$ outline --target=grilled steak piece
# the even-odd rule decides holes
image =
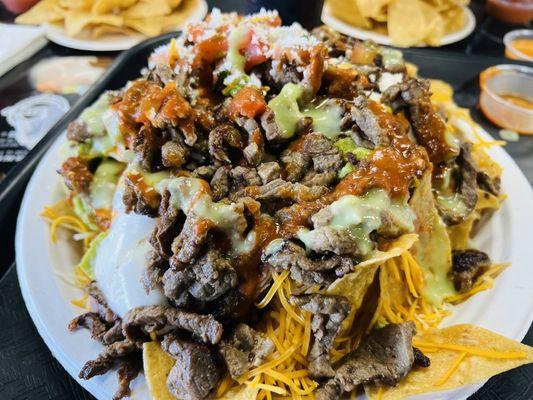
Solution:
[[[471,289],[476,280],[490,265],[491,261],[488,255],[481,251],[473,249],[469,249],[465,250],[454,250],[452,256],[452,274],[456,290],[460,292],[465,292]]]
[[[61,167],[57,172],[62,176],[67,187],[75,193],[87,195],[89,193],[90,185],[93,179],[93,174],[88,167],[89,160],[81,157],[71,157],[64,161]]]
[[[337,170],[333,170],[322,172],[316,172],[315,170],[311,170],[306,173],[300,182],[302,184],[311,187],[316,186],[320,187],[321,186],[329,186],[336,180],[337,176]]]
[[[229,173],[231,169],[230,166],[222,166],[217,169],[212,178],[210,184],[212,195],[214,201],[218,201],[222,199],[227,196],[230,190],[230,186]]]
[[[305,173],[309,168],[311,160],[308,154],[306,154],[300,151],[295,151],[287,149],[281,153],[280,160],[284,169],[285,179],[290,182],[296,182],[300,180]]]
[[[125,340],[106,346],[96,359],[86,362],[79,374],[79,378],[87,380],[95,376],[104,374],[114,367],[115,363],[122,358],[128,356],[137,351],[139,351],[139,348],[136,343],[126,338]]]
[[[312,378],[329,378],[333,377],[335,373],[330,363],[330,359],[329,354],[333,346],[333,343],[340,329],[342,321],[346,318],[350,310],[350,303],[345,297],[339,296],[315,294],[303,294],[305,295],[293,296],[290,299],[291,304],[296,305],[304,310],[313,314],[311,322],[311,328],[313,335],[312,344],[308,356],[308,367],[309,373]]]
[[[456,187],[455,189],[464,207],[447,207],[439,201],[435,202],[442,218],[447,225],[454,225],[463,222],[475,208],[478,199],[477,188],[477,169],[471,157],[472,143],[464,143],[461,147],[460,153],[455,162],[458,167],[458,174],[454,177],[456,181],[455,183]]]
[[[118,391],[113,395],[113,400],[118,400],[127,397],[131,395],[130,383],[136,378],[142,369],[142,356],[140,352],[125,357],[117,371],[119,386]]]
[[[190,332],[196,337],[204,342],[214,344],[218,343],[222,336],[223,326],[210,315],[201,315],[179,310],[170,306],[148,306],[146,307],[138,307],[131,310],[126,314],[123,320],[123,331],[125,336],[129,339],[136,342],[142,342],[150,340],[149,333],[179,329]]]
[[[342,156],[337,148],[333,146],[331,141],[327,137],[322,134],[317,132],[307,134],[303,137],[302,152],[312,158],[313,168],[316,172],[335,171],[339,169],[342,166],[343,162]]]
[[[239,323],[228,338],[221,341],[219,350],[224,359],[232,378],[237,379],[253,367],[260,366],[265,360],[275,349],[274,343],[264,334],[253,329],[243,323]]]
[[[338,277],[342,276],[351,271],[354,263],[350,258],[333,255],[328,255],[315,259],[311,259],[303,248],[289,240],[281,240],[277,243],[273,243],[266,248],[261,257],[263,263],[278,272],[288,269],[291,273],[291,278],[300,283],[309,284],[328,284],[334,281]]]
[[[358,96],[354,101],[353,105],[350,109],[351,118],[355,123],[364,136],[361,140],[368,140],[375,147],[389,144],[389,133],[388,131],[389,127],[385,126],[381,127],[379,116],[374,113],[371,108],[369,102],[365,96]]]
[[[499,195],[501,187],[501,180],[499,177],[495,178],[490,177],[487,173],[479,170],[477,172],[477,184],[479,188],[495,196]]]
[[[426,356],[422,351],[415,347],[413,347],[414,363],[415,366],[425,368],[429,367],[431,364],[430,358]]]
[[[261,180],[263,185],[264,185],[276,179],[281,178],[281,168],[277,162],[272,161],[272,162],[261,163],[257,168],[257,172]]]
[[[246,146],[243,151],[243,155],[246,160],[249,164],[254,166],[258,165],[261,161],[263,157],[264,151],[264,139],[260,128],[257,122],[251,118],[247,118],[241,117],[236,119],[236,123],[248,133],[248,142]]]
[[[325,194],[330,190],[326,187],[316,186],[311,187],[298,183],[289,182],[282,179],[276,179],[264,185],[252,187],[244,191],[245,194],[261,202],[280,201],[298,202],[315,200]]]
[[[269,108],[267,108],[260,118],[261,126],[263,128],[267,140],[275,142],[282,141],[284,140],[283,133],[281,129],[278,125],[275,120],[275,114],[273,110]]]
[[[185,164],[188,158],[189,154],[189,149],[183,144],[176,141],[170,140],[165,143],[161,148],[162,156],[162,162],[163,166],[168,167],[180,167]]]
[[[164,274],[162,279],[164,288],[165,295],[179,306],[185,306],[189,301],[188,295],[199,301],[212,301],[223,295],[229,290],[237,286],[238,280],[237,274],[228,259],[224,258],[218,250],[209,250],[205,254],[192,264],[188,265],[184,265],[182,269],[168,269]]]
[[[79,119],[80,120],[75,120],[70,123],[67,128],[67,138],[72,141],[79,142],[77,143],[82,143],[86,141],[92,137],[88,130],[86,123]]]
[[[101,319],[107,323],[113,323],[120,318],[110,309],[106,300],[105,299],[103,294],[98,287],[96,281],[92,281],[87,287],[87,289],[89,296],[89,302],[91,309],[99,315]]]
[[[154,229],[150,238],[150,242],[156,254],[155,259],[156,261],[158,256],[163,259],[168,259],[173,255],[172,248],[172,242],[179,234],[184,225],[185,217],[182,212],[171,205],[170,200],[170,192],[164,191],[162,195],[158,215],[159,213],[159,219],[155,228]]]
[[[209,153],[214,159],[226,164],[231,164],[230,149],[234,149],[240,150],[244,148],[244,141],[238,129],[228,124],[222,124],[213,129],[209,134]]]
[[[407,80],[400,85],[401,95],[402,100],[408,107],[408,117],[418,142],[427,150],[430,160],[435,164],[446,161],[454,157],[457,153],[455,149],[446,142],[446,126],[444,121],[434,108],[430,98],[429,83],[430,82],[413,78]]]
[[[98,314],[93,312],[88,312],[83,314],[82,314],[71,320],[68,326],[69,331],[73,331],[78,329],[81,327],[88,329],[91,333],[92,339],[100,340],[100,339],[108,329],[108,327]]]
[[[335,369],[335,375],[316,391],[315,396],[316,400],[328,400],[341,398],[343,394],[351,392],[359,385],[369,383],[384,383],[390,385],[394,385],[404,378],[411,370],[414,360],[412,338],[415,333],[414,323],[410,322],[399,324],[390,324],[380,329],[374,331],[362,342],[358,348],[343,358]]]
[[[211,349],[205,345],[183,341],[175,335],[166,335],[161,344],[163,350],[175,359],[176,361],[169,374],[167,380],[167,386],[172,395],[181,400],[200,400],[212,398],[221,376],[216,357]]]
[[[261,178],[259,176],[256,169],[254,168],[238,166],[232,169],[231,169],[229,174],[231,178],[233,188],[236,189],[242,188],[247,186],[260,185],[262,184]]]
[[[198,218],[194,216],[190,216],[186,219],[180,234],[173,240],[171,248],[174,254],[170,260],[171,265],[178,269],[181,264],[191,263],[208,239],[208,234],[211,227],[211,224],[209,220]]]

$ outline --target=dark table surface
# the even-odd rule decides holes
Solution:
[[[16,275],[13,240],[17,209],[13,209],[10,220],[2,222],[0,226],[0,322],[3,326],[0,330],[0,400],[22,399],[71,399],[78,400],[94,398],[77,384],[54,358],[38,334],[30,318],[21,295]],[[456,91],[456,100],[461,106],[470,108],[474,118],[496,137],[497,131],[476,109],[478,99],[477,72],[489,65],[504,62],[502,38],[507,31],[518,28],[498,22],[485,14],[483,1],[473,1],[471,6],[477,18],[477,29],[467,38],[460,42],[437,49],[406,51],[406,58],[423,66],[420,71],[423,76],[444,79],[450,82]],[[0,109],[36,92],[28,83],[28,70],[40,60],[55,56],[64,56],[90,53],[67,49],[50,43],[31,58],[0,78]],[[470,399],[476,400],[509,399],[523,400],[533,399],[533,366],[529,365],[506,373],[493,378]],[[507,144],[506,149],[520,167],[531,184],[533,180],[533,135]],[[209,4],[220,8],[224,11],[248,11],[251,7],[269,1],[208,0]],[[464,59],[467,54],[469,63],[461,64],[461,68],[465,68],[465,75],[473,78],[459,79],[460,73],[454,70],[454,59]],[[0,21],[10,21],[13,17],[0,6]],[[0,139],[9,129],[4,120],[0,118]],[[0,175],[9,171],[13,163],[0,163]],[[531,328],[523,341],[533,346],[533,331]],[[111,57],[117,54],[109,53]]]

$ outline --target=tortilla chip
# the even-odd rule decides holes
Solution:
[[[182,2],[182,0],[167,0],[168,3],[171,8],[174,9],[178,7]]]
[[[355,0],[360,13],[366,18],[371,18],[379,22],[383,22],[387,21],[387,5],[393,0]]]
[[[163,26],[159,23],[158,19],[161,17],[146,19],[144,18],[126,18],[124,21],[124,25],[137,31],[146,36],[150,37],[160,35],[163,31]]]
[[[67,35],[73,37],[78,35],[82,32],[84,28],[91,24],[105,24],[119,27],[123,26],[123,20],[122,16],[113,14],[95,15],[86,12],[68,11],[65,16],[65,28]]]
[[[256,400],[259,389],[256,386],[255,388],[247,385],[240,385],[230,390],[221,397],[220,400]]]
[[[330,9],[333,16],[343,21],[360,28],[367,29],[371,29],[373,25],[372,20],[362,15],[358,7],[356,0],[329,0]]]
[[[95,0],[92,5],[91,12],[97,14],[105,14],[114,12],[118,11],[119,12],[124,9],[128,8],[134,5],[139,0]]]
[[[445,22],[444,29],[446,34],[451,33],[457,31],[461,29],[465,26],[466,22],[466,14],[463,7],[453,7],[441,13]]]
[[[438,390],[447,390],[482,381],[498,374],[533,362],[533,348],[522,344],[477,326],[465,324],[461,324],[442,329],[431,330],[418,334],[413,341],[413,345],[423,351],[427,349],[431,364],[430,368],[421,368],[411,371],[408,376],[395,387],[382,387],[380,395],[382,400],[398,400],[406,397]],[[378,388],[374,386],[364,388],[371,399],[378,398]],[[454,345],[463,346],[456,350],[450,350],[428,345]],[[469,350],[456,369],[452,369],[453,365],[463,353],[463,349]],[[484,356],[470,353],[476,351]]]
[[[158,342],[147,342],[143,344],[143,364],[144,374],[153,400],[175,400],[167,388],[166,381],[169,373],[175,362],[175,360],[164,352]]]
[[[98,38],[109,35],[131,35],[136,33],[135,31],[126,27],[111,26],[109,25],[101,24],[99,25],[91,26],[91,36],[94,38]]]
[[[18,16],[15,20],[16,23],[21,24],[40,24],[48,22],[54,22],[61,21],[64,17],[65,11],[61,8],[58,0],[42,0],[26,12]]]
[[[353,324],[353,320],[358,313],[362,305],[364,297],[375,278],[376,273],[378,270],[377,266],[373,267],[362,268],[356,267],[355,271],[344,276],[338,279],[331,284],[327,290],[327,294],[334,295],[340,295],[345,297],[350,301],[351,307],[349,315],[345,319],[342,324],[340,332],[341,336],[346,334],[346,333]]]
[[[135,4],[126,10],[123,14],[125,18],[150,18],[162,16],[170,14],[172,10],[167,0],[140,0]]]
[[[366,260],[362,262],[357,265],[358,268],[370,266],[370,265],[381,264],[390,259],[396,257],[400,255],[404,252],[410,249],[418,239],[418,235],[413,233],[414,234],[407,234],[403,235],[389,244],[389,249],[386,251],[376,251],[371,259]]]
[[[60,6],[65,9],[68,10],[89,11],[91,8],[93,1],[94,0],[59,0]]]
[[[425,42],[432,45],[438,45],[444,31],[443,20],[435,7],[420,0],[395,0],[388,5],[388,19],[387,23],[389,35],[393,44],[397,46],[404,47],[419,45]]]
[[[435,206],[431,185],[431,170],[427,170],[424,174],[409,203],[417,217],[416,224],[419,241],[413,245],[411,252],[423,271],[425,283],[424,298],[434,304],[441,304],[444,298],[456,294],[452,281],[447,277],[451,267],[451,245],[446,226],[441,219]]]
[[[141,33],[149,37],[158,35],[165,31],[178,29],[183,26],[183,25],[192,12],[194,12],[200,4],[200,0],[184,0],[178,9],[174,10],[171,14],[164,16],[149,18],[125,18],[124,25],[136,30]]]
[[[425,26],[427,30],[424,40],[428,45],[433,46],[439,46],[442,38],[445,33],[445,22],[442,16],[438,11],[437,8],[430,5],[426,3],[421,3],[422,11],[426,19]]]

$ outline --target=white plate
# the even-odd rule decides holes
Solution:
[[[148,38],[145,35],[139,34],[126,35],[122,34],[111,34],[105,35],[97,39],[92,38],[89,32],[85,31],[81,33],[79,37],[69,37],[66,33],[65,29],[61,26],[53,24],[45,24],[44,26],[47,38],[51,41],[63,46],[79,50],[96,51],[119,51],[128,49]],[[173,30],[180,30],[189,23],[201,21],[207,13],[208,7],[205,0],[198,0],[197,5],[190,13],[181,24],[177,25]]]
[[[29,312],[40,334],[53,354],[70,374],[86,389],[100,400],[110,399],[117,388],[115,373],[110,373],[87,381],[78,379],[77,375],[83,364],[98,354],[102,346],[91,339],[88,331],[82,330],[72,333],[67,332],[67,323],[82,311],[70,304],[70,300],[81,296],[81,291],[68,283],[73,277],[73,265],[77,264],[76,253],[66,240],[50,244],[48,224],[38,216],[44,206],[51,204],[62,195],[56,171],[60,165],[59,149],[66,139],[62,136],[49,150],[37,168],[27,188],[18,217],[16,237],[16,257],[19,282]],[[495,261],[509,261],[513,264],[496,280],[494,289],[479,294],[454,309],[452,317],[445,320],[445,324],[464,322],[474,323],[520,341],[525,335],[533,319],[533,283],[531,267],[533,248],[531,241],[533,234],[533,192],[528,182],[510,156],[500,148],[494,148],[489,152],[503,168],[502,189],[509,197],[476,238],[476,245],[488,252]],[[478,384],[451,391],[431,394],[425,399],[465,399],[482,385]],[[148,399],[147,385],[142,377],[136,380],[133,389],[133,399]],[[484,136],[490,138],[487,133],[480,132]]]
[[[346,35],[365,40],[369,39],[374,41],[379,44],[393,46],[390,38],[386,35],[372,31],[356,27],[340,20],[333,15],[331,11],[331,5],[327,2],[323,8],[321,19],[323,23],[340,32]],[[440,46],[446,45],[460,41],[472,33],[476,24],[476,20],[474,14],[468,7],[464,7],[466,20],[464,27],[456,31],[442,37]],[[428,47],[428,44],[422,44],[414,47]]]

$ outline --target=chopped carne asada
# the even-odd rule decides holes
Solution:
[[[431,360],[411,343],[416,331],[436,327],[446,313],[445,304],[472,294],[475,281],[491,266],[485,252],[467,249],[463,243],[482,212],[494,210],[500,198],[500,173],[480,147],[472,145],[451,118],[452,103],[436,107],[429,81],[417,78],[404,63],[401,52],[350,38],[323,26],[310,33],[299,25],[283,26],[277,12],[265,11],[246,17],[214,10],[204,21],[190,24],[178,38],[155,50],[141,76],[118,91],[106,93],[67,128],[68,154],[59,171],[68,190],[61,221],[83,241],[85,253],[75,273],[86,286],[89,310],[71,321],[68,329],[86,328],[87,334],[104,345],[100,355],[84,364],[79,376],[85,380],[117,368],[119,383],[116,400],[131,395],[129,385],[143,366],[152,391],[182,400],[238,397],[245,388],[252,398],[345,398],[362,384],[399,385],[413,367],[428,368]],[[152,371],[150,362],[165,364],[164,371]]]

